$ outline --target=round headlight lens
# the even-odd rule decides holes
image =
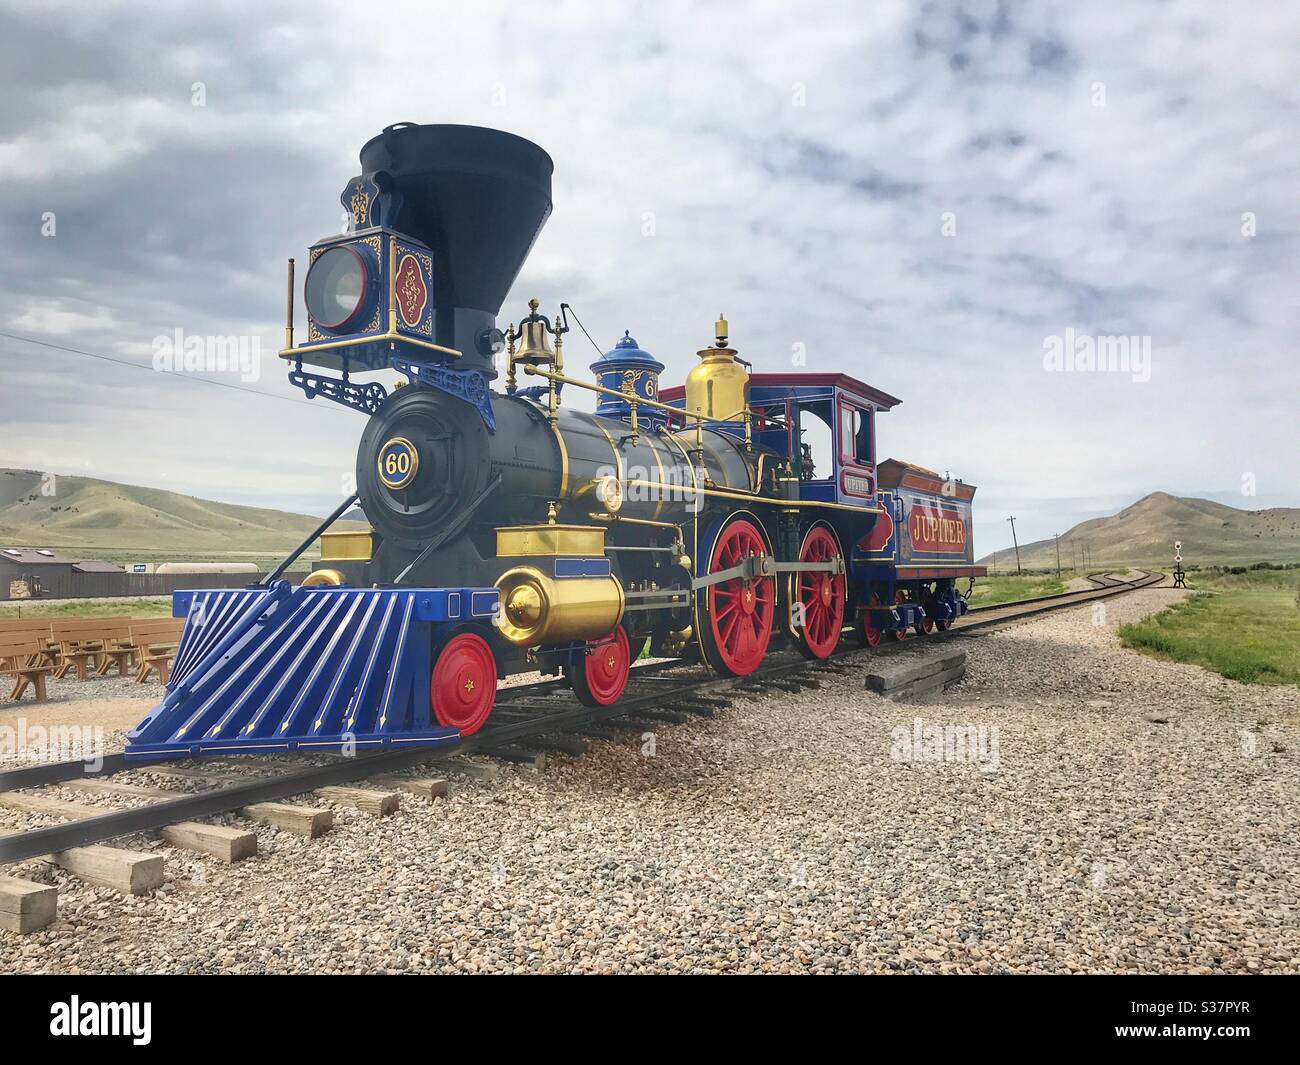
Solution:
[[[337,328],[352,319],[361,308],[366,289],[367,273],[364,261],[356,251],[347,247],[334,247],[323,252],[314,262],[308,272],[304,292],[307,308],[317,325],[326,328]]]

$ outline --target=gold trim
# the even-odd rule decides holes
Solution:
[[[368,530],[363,532],[342,531],[322,533],[320,537],[320,557],[322,562],[355,561],[371,561],[373,548],[372,532]]]
[[[293,348],[295,284],[295,262],[294,258],[289,258],[287,266],[287,309],[285,333],[285,340],[286,348]]]
[[[851,511],[855,513],[885,513],[882,507],[856,506],[825,501],[807,500],[787,500],[757,496],[749,493],[696,487],[696,491],[706,496],[742,500],[748,502],[788,508],[808,507]],[[663,489],[681,489],[682,486],[674,486],[646,481],[629,481],[629,485]]]
[[[647,434],[645,437],[646,446],[650,449],[655,458],[656,466],[659,472],[661,481],[666,481],[666,471],[657,449],[653,444],[654,439],[653,435]],[[654,513],[654,517],[657,521],[661,517],[666,500],[661,494],[656,503],[656,508]]]
[[[700,414],[654,400],[637,397],[630,397],[625,393],[583,380],[570,377],[562,373],[555,373],[531,364],[524,364],[525,374],[551,379],[557,383],[568,384],[604,395],[608,395],[628,403],[634,408],[638,406],[646,406],[676,415],[700,424],[719,421],[720,419],[706,417]]]
[[[413,482],[418,473],[419,467],[419,453],[415,446],[409,439],[399,436],[395,436],[386,441],[378,450],[376,461],[377,472],[381,483],[391,491],[401,490]],[[392,482],[386,477],[383,467],[383,457],[388,448],[398,444],[407,446],[411,457],[411,464],[410,468],[400,482]]]
[[[496,552],[498,557],[541,556],[574,556],[591,557],[604,555],[606,529],[600,526],[554,524],[539,524],[501,527],[496,528]]]
[[[341,586],[344,582],[344,575],[336,569],[322,569],[314,571],[301,581],[301,587],[334,586]]]
[[[616,473],[620,482],[625,481],[625,467],[623,458],[615,441],[611,433],[607,430],[602,422],[596,421],[597,426],[605,436],[611,447],[614,459]]]
[[[663,433],[664,438],[681,452],[681,456],[690,472],[690,489],[694,492],[699,492],[699,477],[695,475],[695,466],[686,450],[686,446],[671,433]],[[690,522],[690,549],[692,558],[699,558],[699,513],[704,507],[695,507]]]
[[[620,514],[604,514],[592,511],[588,516],[593,520],[604,521],[612,523],[625,523],[665,529],[680,530],[681,526],[671,522],[627,517]]]
[[[569,457],[563,434],[553,418],[548,419],[548,423],[553,432],[559,448],[561,460],[561,481],[558,495],[562,498],[567,497],[569,481]]]
[[[280,358],[302,358],[314,352],[375,342],[394,341],[401,341],[457,358],[462,357],[462,351],[390,331],[386,333],[284,349],[279,352]]]
[[[682,456],[686,468],[690,471],[692,479],[692,489],[698,488],[698,480],[696,468],[692,462],[686,449],[676,437],[669,433],[663,433],[663,438],[678,449]]]

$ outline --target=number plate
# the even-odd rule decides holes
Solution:
[[[387,441],[380,449],[377,462],[379,480],[390,490],[396,490],[406,487],[413,481],[418,472],[419,456],[415,447],[407,438],[396,437]]]

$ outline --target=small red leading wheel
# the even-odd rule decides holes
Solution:
[[[464,735],[470,735],[482,727],[493,709],[497,680],[495,658],[485,639],[471,632],[460,632],[450,637],[435,653],[435,663],[431,679],[431,706],[437,721],[443,726],[457,729]]]
[[[916,623],[915,628],[918,635],[924,635],[932,633],[935,628],[935,620],[932,615],[931,602],[922,602],[922,609],[925,610],[925,615],[920,621]]]
[[[871,615],[866,610],[859,612],[857,620],[857,633],[862,644],[870,649],[879,645],[882,639],[882,630],[875,628],[871,625]],[[868,603],[868,607],[878,607],[881,603],[879,596],[873,593]]]
[[[589,642],[584,650],[576,653],[567,670],[574,692],[581,703],[588,706],[609,706],[621,696],[627,685],[631,663],[630,644],[625,630],[620,625],[609,635],[601,639]]]
[[[741,676],[751,674],[762,661],[770,641],[775,614],[775,577],[734,578],[709,586],[698,600],[697,611],[701,612],[700,644],[708,665],[724,675]],[[753,522],[737,517],[723,528],[717,538],[709,562],[708,573],[717,573],[739,566],[747,556],[761,556],[769,553],[764,536]]]
[[[846,595],[845,575],[826,572],[807,571],[796,574],[797,579],[791,600],[795,610],[802,609],[801,623],[796,628],[798,647],[807,658],[825,659],[830,656],[838,644],[843,627]],[[811,528],[805,536],[799,558],[801,562],[829,562],[841,556],[840,546],[833,532],[827,527],[819,525]]]
[[[905,639],[907,635],[906,627],[889,630],[887,634],[893,641],[901,641]],[[901,604],[907,601],[905,593],[902,589],[897,589],[894,601],[897,604]]]

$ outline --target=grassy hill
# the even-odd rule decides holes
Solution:
[[[1060,563],[1068,569],[1074,556],[1083,562],[1078,547],[1087,546],[1093,570],[1107,566],[1149,563],[1172,567],[1173,541],[1182,540],[1184,565],[1247,565],[1257,562],[1300,562],[1300,509],[1284,507],[1249,512],[1204,499],[1178,497],[1155,491],[1113,516],[1087,520],[1060,537]],[[1049,539],[1020,546],[1021,567],[1028,569],[1055,568],[1057,546]],[[998,571],[1014,570],[1016,563],[1014,550],[1009,548],[985,557],[980,563],[992,565],[995,556]]]
[[[175,492],[75,476],[57,476],[55,495],[42,495],[42,474],[32,470],[0,469],[0,546],[27,546],[53,549],[70,557],[101,558],[112,562],[187,560],[228,560],[264,563],[282,558],[315,528],[321,519],[312,516],[205,500]],[[365,528],[351,522],[338,524],[336,528]]]

